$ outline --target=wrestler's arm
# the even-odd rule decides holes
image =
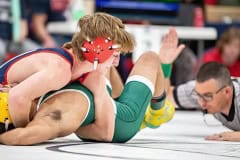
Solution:
[[[107,142],[111,142],[113,137],[114,127],[115,122],[114,119],[114,114],[110,113],[113,112],[111,109],[114,108],[109,106],[113,104],[102,103],[102,101],[106,101],[105,100],[101,99],[102,100],[94,100],[95,104],[96,102],[95,109],[95,119],[94,123],[84,126],[80,127],[76,132],[77,135],[81,135],[79,136],[86,139],[93,140]],[[108,101],[107,99],[106,100],[107,101]]]
[[[104,78],[95,72],[91,73],[83,83],[93,94],[94,98],[95,112],[95,119],[94,123],[84,126],[80,127],[76,132],[76,134],[83,138],[88,139],[99,141],[109,142],[112,140],[114,132],[115,118],[114,110],[113,105],[113,101],[106,89],[105,78]]]
[[[38,111],[34,118],[26,127],[22,128],[17,128],[4,133],[0,135],[0,143],[8,145],[30,145],[40,143],[45,141],[51,139],[59,137],[66,136],[76,131],[79,125],[84,118],[87,111],[88,106],[88,102],[85,97],[77,92],[66,92],[55,96],[55,98],[41,105],[41,109],[45,109],[42,112]],[[79,108],[79,102],[82,105]]]
[[[165,90],[167,93],[171,91],[170,84],[170,79],[172,67],[172,64],[182,52],[182,51],[185,47],[185,45],[183,44],[178,45],[179,41],[178,35],[174,27],[171,27],[168,33],[164,35],[160,49],[159,54],[160,59],[162,64],[162,68],[164,73],[165,81]]]
[[[71,73],[69,64],[66,65],[66,63],[62,58],[58,63],[58,61],[52,64],[45,69],[35,73],[30,76],[9,90],[9,95],[8,100],[9,106],[9,110],[11,114],[13,122],[16,128],[17,127],[24,127],[29,121],[29,117],[30,107],[33,100],[50,91],[53,90],[59,89],[70,81]]]
[[[50,122],[50,121],[45,118],[43,118],[43,119],[35,121],[30,122],[26,127],[22,128],[17,128],[4,133],[0,135],[0,143],[7,145],[30,145],[40,143],[46,141],[46,140],[58,137],[59,128],[58,125],[55,124]]]
[[[111,67],[110,72],[110,82],[112,86],[112,98],[116,98],[119,97],[122,92],[123,88],[123,83],[121,78],[118,72],[115,67]]]

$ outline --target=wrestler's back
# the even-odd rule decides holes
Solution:
[[[69,73],[71,73],[71,64],[63,58],[57,54],[55,54],[44,52],[40,52],[37,54],[32,54],[19,58],[13,59],[14,62],[8,65],[8,68],[4,71],[1,72],[1,73],[3,77],[3,74],[8,84],[16,83],[20,83],[21,82],[35,73],[38,72],[46,70],[50,71],[55,74],[57,73],[62,75],[65,76]],[[51,76],[51,74],[49,75],[45,75],[47,76]]]

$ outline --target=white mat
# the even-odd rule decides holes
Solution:
[[[216,160],[236,160],[240,158],[240,142],[225,142],[205,141],[204,137],[211,134],[229,130],[220,125],[214,126],[207,126],[203,121],[202,113],[198,111],[177,111],[173,120],[169,123],[163,125],[157,129],[146,129],[137,134],[132,140],[127,143],[123,144],[97,143],[88,143],[79,141],[73,134],[69,136],[44,143],[44,144],[32,146],[8,146],[0,145],[0,160],[69,160],[80,160],[84,159],[95,160],[107,160],[111,159],[115,160],[119,159],[124,160]],[[216,121],[211,121],[211,124],[216,124]]]

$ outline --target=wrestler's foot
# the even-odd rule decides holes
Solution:
[[[165,99],[165,103],[163,107],[160,107],[162,108],[158,110],[154,110],[149,106],[145,115],[144,120],[142,124],[141,128],[145,128],[146,126],[150,128],[158,128],[160,125],[169,121],[173,118],[175,112],[175,108],[174,106],[170,101],[166,100]]]

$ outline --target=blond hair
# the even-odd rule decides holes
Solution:
[[[133,37],[130,33],[125,30],[125,27],[121,20],[118,18],[105,13],[103,13],[99,12],[92,15],[86,15],[81,18],[78,22],[78,27],[80,28],[80,32],[78,32],[74,34],[71,42],[69,43],[65,43],[62,47],[71,48],[75,51],[74,54],[82,60],[84,60],[81,49],[83,42],[87,40],[87,39],[92,40],[93,40],[97,37],[108,37],[112,40],[114,44],[118,44],[121,45],[120,50],[125,53],[130,52],[134,49],[135,43],[135,41]]]

